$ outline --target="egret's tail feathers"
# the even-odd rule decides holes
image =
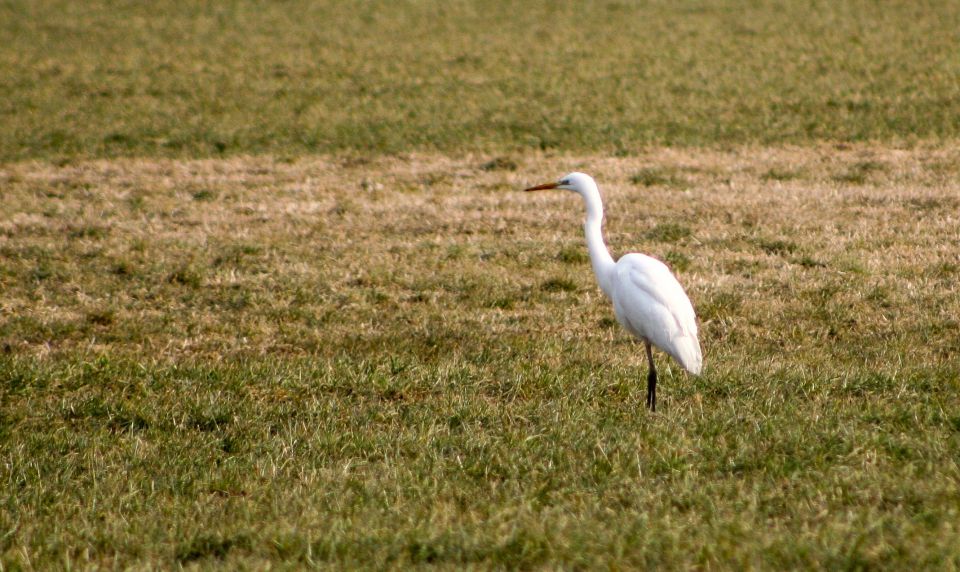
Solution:
[[[674,340],[674,352],[671,352],[672,356],[689,372],[695,375],[700,375],[702,368],[702,352],[698,340],[693,336],[684,336]]]

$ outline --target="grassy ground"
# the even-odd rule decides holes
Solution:
[[[959,2],[500,2],[108,2],[0,1],[0,569],[100,568],[464,568],[688,568],[960,569],[960,290],[960,166]],[[677,271],[701,318],[706,373],[693,379],[661,357],[661,412],[644,412],[644,356],[617,326],[590,273],[579,225],[583,208],[573,195],[518,192],[577,168],[597,175],[609,203],[608,238],[615,254],[638,249],[663,258]]]
[[[960,429],[958,179],[958,151],[932,147],[816,146],[804,148],[741,148],[735,151],[661,150],[630,156],[523,154],[500,156],[323,156],[283,162],[264,157],[195,161],[129,159],[55,165],[45,162],[11,163],[0,169],[0,559],[3,569],[100,566],[109,568],[353,566],[709,568],[931,569],[960,567]],[[661,412],[644,411],[643,353],[619,330],[589,271],[579,225],[583,209],[575,195],[518,192],[574,168],[597,174],[607,199],[609,243],[616,254],[638,249],[668,260],[677,271],[701,317],[706,369],[702,378],[689,378],[662,356]]]
[[[268,152],[278,157],[347,150],[383,152],[438,151],[451,152],[553,149],[631,153],[646,145],[804,144],[821,141],[881,141],[951,140],[960,135],[960,3],[856,0],[847,2],[718,0],[685,2],[579,1],[567,2],[486,0],[482,2],[322,1],[128,2],[124,1],[6,0],[0,10],[0,161],[42,157],[57,161],[113,156],[159,156],[191,158]]]

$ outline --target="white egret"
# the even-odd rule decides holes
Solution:
[[[603,209],[598,186],[591,176],[574,171],[558,181],[529,188],[525,191],[560,189],[574,191],[584,199],[587,214],[584,227],[588,249],[593,269],[601,289],[613,303],[616,318],[624,328],[644,343],[649,364],[647,399],[647,406],[652,411],[656,411],[656,390],[657,376],[651,346],[656,346],[671,356],[689,372],[698,376],[702,367],[702,357],[694,309],[683,288],[664,263],[647,255],[636,253],[625,254],[615,263],[605,244],[601,232]]]

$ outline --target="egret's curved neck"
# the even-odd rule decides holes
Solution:
[[[599,284],[604,293],[609,297],[611,293],[610,291],[611,277],[615,263],[604,242],[601,230],[602,229],[603,213],[602,201],[598,189],[594,186],[581,193],[587,213],[584,227],[591,263]]]

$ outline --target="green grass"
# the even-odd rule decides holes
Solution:
[[[103,2],[0,2],[0,528],[0,569],[352,569],[960,569],[960,298],[957,250],[960,4],[949,2],[497,2]],[[677,272],[699,314],[706,371],[695,379],[658,354],[662,385],[658,413],[644,411],[645,356],[621,329],[592,277],[581,235],[582,204],[568,193],[521,193],[520,189],[575,169],[597,174],[609,208],[606,232],[615,255],[636,249],[664,259]]]
[[[960,566],[960,390],[956,241],[956,150],[831,149],[658,151],[635,158],[515,156],[537,170],[487,169],[485,159],[420,155],[358,162],[351,156],[282,162],[259,158],[188,162],[123,160],[57,166],[29,161],[0,169],[4,208],[0,213],[0,560],[4,569],[93,568],[475,568],[950,569]],[[658,353],[662,382],[658,413],[644,411],[644,354],[616,324],[583,256],[580,200],[566,192],[526,194],[519,190],[573,166],[597,173],[609,208],[608,236],[614,254],[640,249],[672,263],[700,315],[706,370],[694,379]],[[686,170],[689,190],[637,186],[631,179],[643,164]],[[834,180],[868,159],[886,164],[857,185]],[[670,241],[653,229],[687,229]],[[774,169],[796,173],[796,178],[767,178]]]
[[[687,188],[689,184],[682,174],[671,171],[668,172],[661,168],[645,168],[640,171],[631,177],[631,182],[640,185],[648,187],[653,186],[664,186],[683,190]]]
[[[733,0],[682,2],[452,2],[439,7],[429,2],[236,1],[218,2],[81,2],[12,0],[0,6],[0,162],[41,157],[61,162],[79,158],[129,156],[194,157],[267,153],[286,158],[319,152],[395,153],[413,150],[505,152],[545,149],[634,153],[649,145],[724,146],[751,143],[806,143],[822,141],[885,141],[908,144],[930,140],[954,140],[960,133],[960,59],[955,57],[960,27],[960,5],[954,2],[756,2]]]

